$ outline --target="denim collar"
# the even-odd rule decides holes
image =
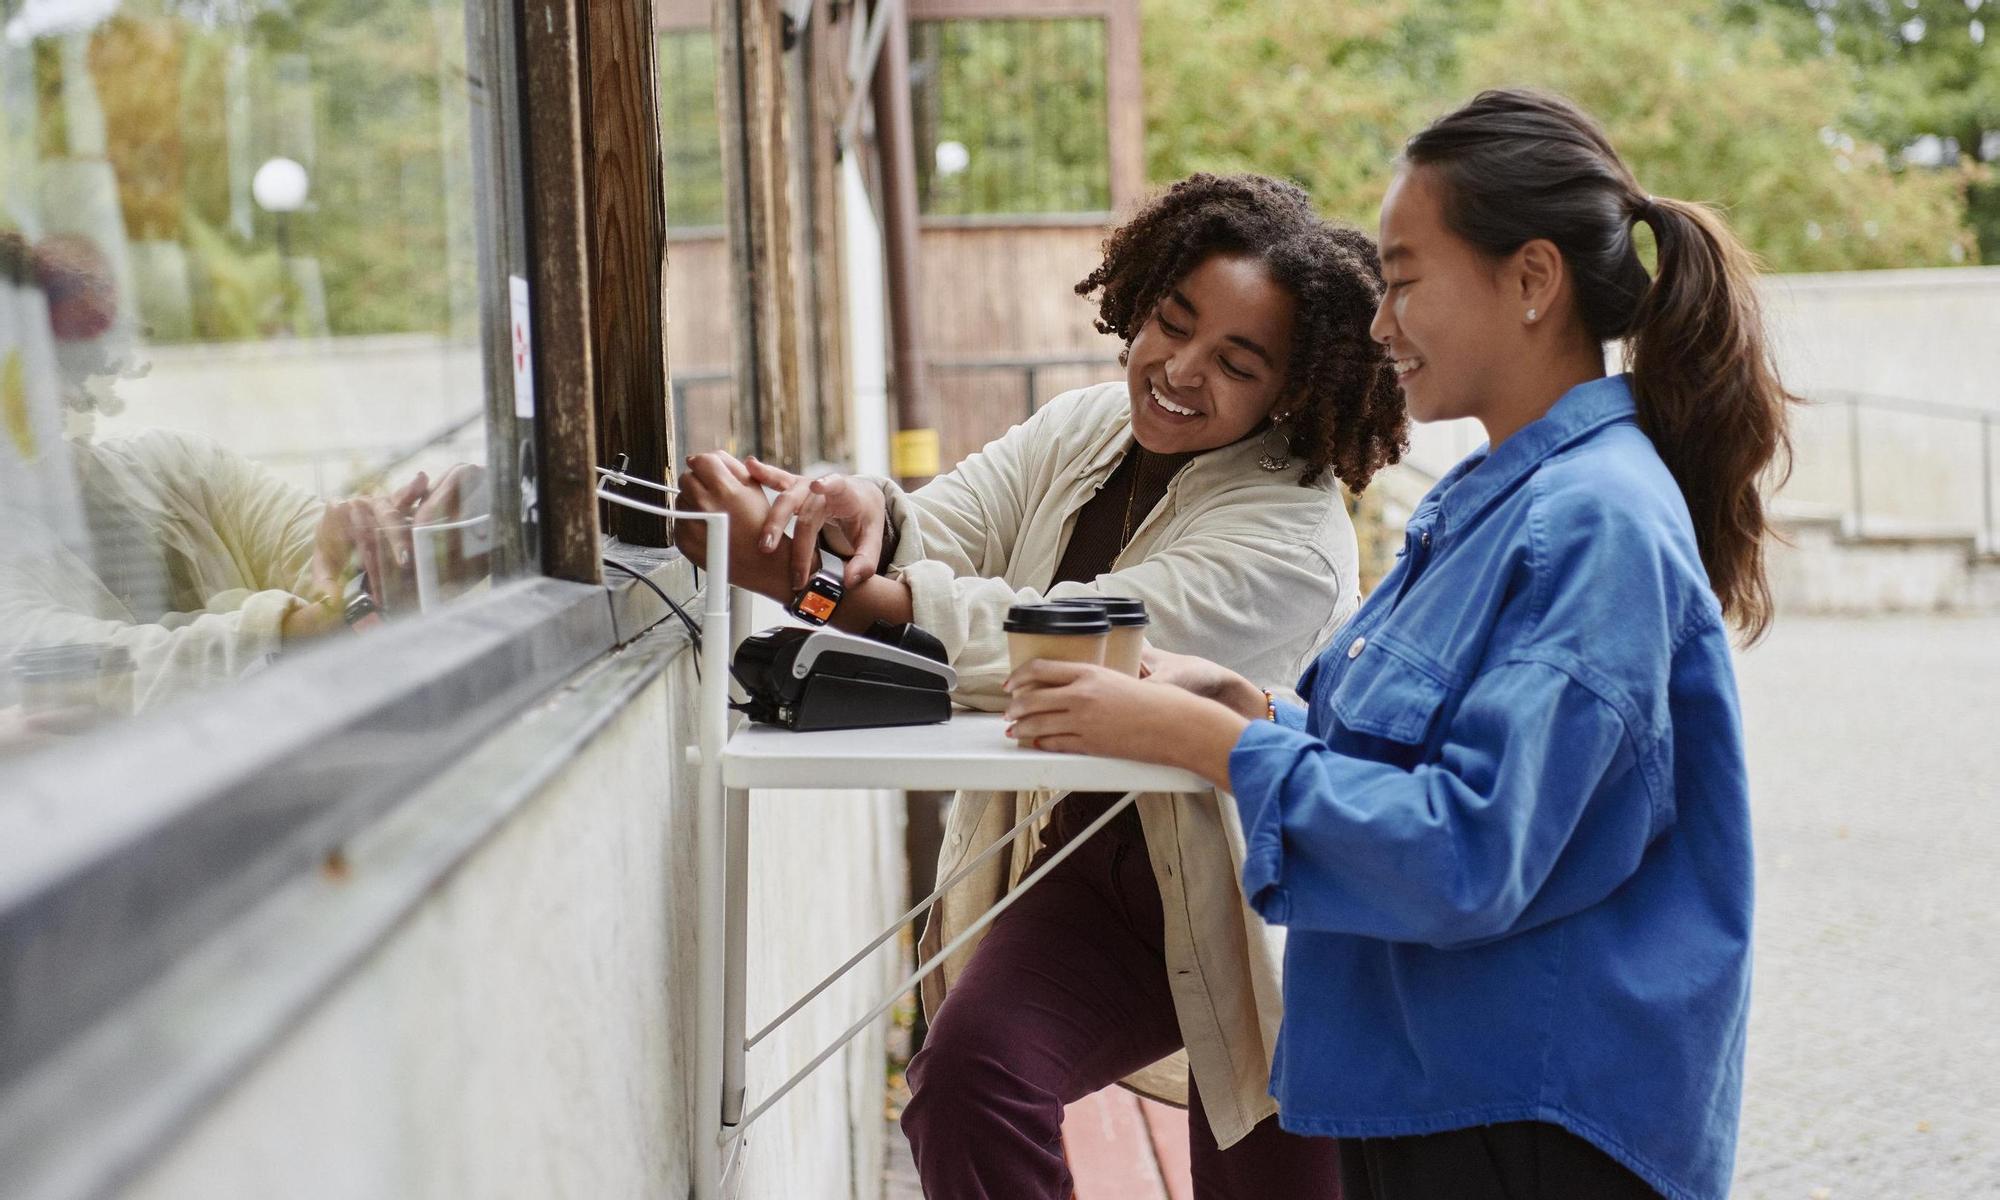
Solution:
[[[1445,530],[1468,523],[1547,459],[1607,425],[1635,419],[1636,410],[1627,375],[1620,373],[1577,385],[1561,396],[1545,415],[1515,433],[1493,452],[1483,445],[1443,476],[1411,519],[1436,517]]]

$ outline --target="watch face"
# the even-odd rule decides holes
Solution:
[[[793,610],[798,616],[817,624],[824,624],[833,614],[837,605],[837,600],[810,587],[806,591],[800,594],[794,603]]]

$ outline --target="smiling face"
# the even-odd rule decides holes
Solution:
[[[1412,418],[1422,422],[1484,416],[1492,400],[1494,381],[1509,378],[1522,350],[1523,309],[1507,269],[1447,228],[1440,193],[1427,169],[1406,167],[1392,180],[1381,209],[1380,241],[1386,289],[1369,334],[1388,349]]]
[[[1134,436],[1146,450],[1163,455],[1210,450],[1238,441],[1260,426],[1280,399],[1290,353],[1295,302],[1257,259],[1247,255],[1216,253],[1201,262],[1168,290],[1130,344],[1127,363]]]

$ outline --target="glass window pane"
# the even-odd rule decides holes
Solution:
[[[1105,25],[1100,19],[924,21],[913,23],[911,76],[920,207],[928,215],[1100,213],[1110,208]]]
[[[0,755],[73,733],[117,714],[153,710],[265,668],[306,647],[364,635],[371,626],[433,609],[487,582],[495,535],[489,519],[482,289],[477,222],[487,187],[474,179],[464,7],[439,0],[304,0],[284,6],[142,2],[114,4],[8,3],[0,57],[0,513]]]
[[[742,449],[732,425],[735,401],[734,308],[726,230],[727,218],[721,135],[717,106],[717,57],[713,33],[705,26],[666,29],[658,35],[661,120],[668,227],[669,361],[678,447],[681,456],[718,447]]]
[[[717,66],[712,32],[705,29],[668,30],[659,37],[659,68],[668,222],[675,229],[721,227],[726,218],[719,121],[716,106]]]

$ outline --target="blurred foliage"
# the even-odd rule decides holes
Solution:
[[[290,294],[279,255],[317,260],[331,334],[418,332],[470,338],[479,319],[463,7],[456,3],[295,0],[283,6],[218,6],[206,0],[137,0],[88,33],[88,80],[105,127],[101,155],[112,164],[127,236],[185,260],[190,321],[175,323],[205,340],[258,338],[301,328],[299,315],[320,307]],[[52,38],[36,42],[36,152],[44,162],[95,157],[98,149],[73,136],[69,77]],[[281,217],[250,202],[250,178],[257,165],[277,155],[295,159],[306,167],[311,185],[304,209]]]
[[[920,21],[913,24],[911,78],[919,201],[923,213],[949,215],[1100,212],[1110,208],[1105,29],[1097,19]],[[964,148],[963,167],[940,169],[937,146],[952,142]]]
[[[193,262],[200,264],[200,280],[193,309],[195,339],[205,341],[264,337],[282,330],[290,312],[283,268],[276,249],[247,247],[197,217],[189,216],[184,225],[185,245]]]
[[[1982,166],[1968,192],[1970,218],[1977,232],[1983,262],[2000,262],[2000,103],[2000,53],[1993,44],[2000,36],[2000,3],[1979,0],[1733,0],[1738,8],[1773,9],[1791,21],[1789,43],[1795,52],[1837,59],[1857,80],[1856,101],[1849,114],[1860,134],[1887,147],[1911,149],[1912,169],[1961,163]]]
[[[1873,77],[1850,59],[1803,42],[1798,15],[1769,4],[1658,0],[1639,14],[1581,0],[1388,0],[1365,7],[1268,0],[1145,0],[1144,15],[1149,172],[1162,183],[1196,170],[1255,170],[1297,179],[1330,214],[1369,228],[1404,138],[1485,85],[1529,84],[1567,93],[1602,120],[1642,184],[1659,194],[1721,204],[1742,236],[1775,270],[1798,271],[1949,265],[1978,258],[1965,196],[1980,174],[1969,167],[1911,170],[1874,138],[1863,116],[1877,100]]]
[[[726,220],[724,179],[716,87],[717,67],[712,34],[707,29],[670,31],[659,36],[659,81],[667,221],[674,228],[721,226]]]

